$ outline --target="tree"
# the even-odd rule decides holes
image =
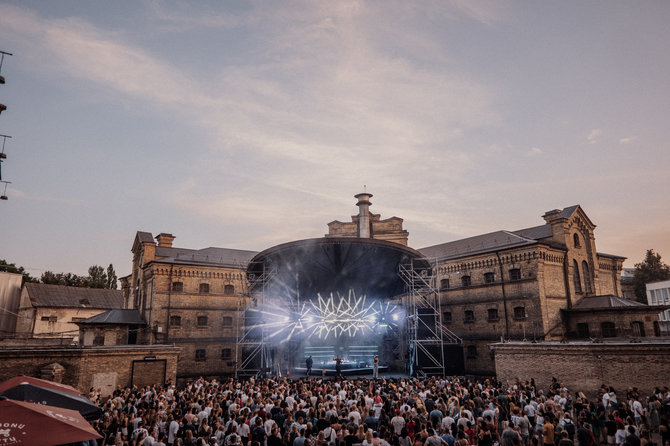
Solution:
[[[635,269],[633,277],[633,282],[636,300],[642,303],[647,303],[646,292],[646,284],[652,282],[660,281],[670,279],[670,267],[661,260],[661,255],[653,251],[653,249],[648,249],[644,261],[635,265]]]
[[[88,287],[93,288],[106,288],[107,282],[107,275],[104,268],[97,265],[92,265],[88,270],[89,275],[88,278]]]
[[[117,289],[117,276],[114,269],[113,264],[112,266],[111,262],[107,269],[107,277],[106,288],[111,289]]]
[[[22,284],[28,282],[38,282],[38,279],[33,277],[27,272],[25,271],[24,267],[20,266],[15,266],[17,265],[13,263],[9,263],[5,260],[3,258],[0,262],[0,271],[8,272],[13,273],[20,274],[23,276],[22,280]]]
[[[68,286],[81,287],[89,287],[89,281],[88,277],[84,276],[79,276],[75,274],[69,273],[55,273],[51,271],[45,271],[42,275],[40,279],[42,283]]]

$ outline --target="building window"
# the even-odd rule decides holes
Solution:
[[[206,359],[206,350],[204,349],[196,349],[195,352],[195,361],[205,361]]]
[[[645,337],[645,335],[644,326],[642,322],[638,321],[635,321],[631,322],[631,328],[632,336],[635,337]]]
[[[588,323],[577,323],[577,334],[579,338],[585,339],[590,337],[590,334],[589,327]]]
[[[495,274],[492,272],[488,272],[484,274],[484,282],[488,284],[493,283],[494,283],[495,279]]]
[[[592,287],[592,283],[588,265],[586,261],[582,261],[582,270],[584,278],[584,284],[585,292],[588,293],[593,293]]]
[[[221,351],[221,359],[224,360],[230,360],[232,357],[232,349],[228,348],[223,348]]]
[[[208,317],[206,316],[198,316],[197,319],[197,326],[200,327],[207,327],[208,325]]]
[[[225,285],[224,288],[224,294],[228,295],[232,295],[235,294],[235,289],[233,285]]]
[[[580,275],[579,269],[577,261],[573,259],[573,279],[575,291],[575,293],[582,293],[582,291]]]
[[[201,293],[206,294],[210,292],[210,285],[207,283],[200,283],[199,286],[199,293]]]
[[[515,269],[511,269],[509,272],[511,281],[516,281],[521,280],[521,273],[520,269],[516,268]]]
[[[477,358],[478,354],[477,353],[477,346],[475,345],[468,345],[466,349],[466,354],[467,358]]]
[[[575,248],[581,248],[580,241],[579,237],[577,233],[576,232],[574,235],[573,233],[573,243]]]
[[[180,327],[181,325],[181,316],[175,315],[174,316],[170,316],[169,323],[170,326],[175,327]]]
[[[488,321],[497,321],[499,320],[499,316],[498,309],[496,308],[490,308],[492,309],[488,309]]]
[[[223,327],[232,327],[233,325],[233,318],[230,316],[224,316],[222,320],[222,323]]]
[[[474,312],[473,310],[465,310],[464,315],[464,322],[467,323],[471,323],[475,321]]]
[[[447,311],[443,312],[443,323],[445,323],[447,324],[452,322],[452,314],[450,311]]]
[[[601,329],[602,337],[616,337],[616,333],[615,324],[612,322],[603,322],[601,325]]]
[[[95,336],[93,340],[93,345],[96,346],[103,346],[104,344],[104,336],[97,335],[99,336]]]
[[[172,285],[172,291],[177,292],[183,292],[183,282],[173,282]]]
[[[463,287],[467,287],[471,286],[471,277],[468,275],[466,275],[461,277],[461,282]]]
[[[514,307],[513,312],[514,310],[514,319],[526,319],[527,315],[526,316],[526,311],[524,306],[516,306],[518,307]]]
[[[52,322],[57,322],[57,316],[42,316],[41,319],[41,321]]]
[[[444,278],[446,279],[441,279],[440,284],[440,289],[449,289],[450,285],[449,283],[449,279]]]

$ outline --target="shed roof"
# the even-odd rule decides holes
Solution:
[[[135,309],[113,309],[80,321],[76,324],[93,324],[116,325],[146,325],[146,322],[142,318],[139,312]]]

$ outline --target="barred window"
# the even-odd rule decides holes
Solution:
[[[449,279],[447,278],[443,279],[441,279],[440,284],[440,289],[449,289],[450,286]]]
[[[195,352],[195,361],[205,361],[206,359],[206,350],[204,349],[196,349]]]
[[[183,292],[183,282],[173,282],[172,285],[172,291],[177,292]]]
[[[488,272],[484,274],[484,282],[488,284],[493,283],[494,283],[495,279],[495,274],[492,272]]]
[[[464,313],[464,322],[475,322],[474,311],[470,310],[465,310]]]
[[[232,357],[232,349],[228,348],[223,348],[221,351],[221,359],[224,360],[230,360]]]
[[[511,269],[509,272],[510,276],[510,280],[514,281],[521,280],[521,273],[520,269],[516,268],[515,269]]]
[[[499,316],[498,309],[496,308],[490,308],[492,309],[488,309],[488,321],[497,321],[499,320]]]
[[[197,326],[200,327],[206,327],[208,324],[208,317],[206,316],[198,316],[197,319]]]
[[[526,316],[526,311],[524,306],[516,306],[518,307],[514,307],[513,312],[514,310],[514,319],[524,319],[528,316]]]
[[[171,326],[176,327],[180,327],[181,325],[181,316],[175,315],[171,316],[170,315],[169,324]]]
[[[462,286],[464,287],[468,287],[471,286],[471,277],[468,275],[461,277]]]
[[[235,287],[232,285],[225,285],[224,288],[224,294],[228,295],[232,295],[235,294]]]
[[[233,318],[230,316],[224,316],[222,320],[222,323],[223,327],[232,327],[233,325]]]
[[[205,294],[210,292],[210,285],[207,283],[201,283],[199,286],[199,293],[201,293]]]

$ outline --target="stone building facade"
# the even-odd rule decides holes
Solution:
[[[152,234],[145,232],[137,232],[132,248],[133,260],[131,275],[121,279],[126,309],[137,309],[147,325],[138,335],[138,344],[165,344],[176,345],[182,349],[179,360],[179,376],[183,378],[204,375],[232,374],[235,370],[237,329],[240,319],[239,312],[246,304],[247,294],[246,266],[256,252],[221,248],[208,248],[197,250],[172,247],[174,236],[164,233],[158,234],[155,242]]]
[[[560,339],[566,335],[562,310],[570,309],[585,297],[600,295],[620,295],[620,272],[625,258],[597,252],[594,233],[595,226],[579,205],[553,210],[542,215],[546,224],[515,231],[500,231],[424,248],[419,251],[436,263],[435,279],[440,291],[443,324],[463,339],[465,368],[468,372],[493,375],[495,371],[494,358],[488,346],[492,343],[502,340],[543,340]]]

